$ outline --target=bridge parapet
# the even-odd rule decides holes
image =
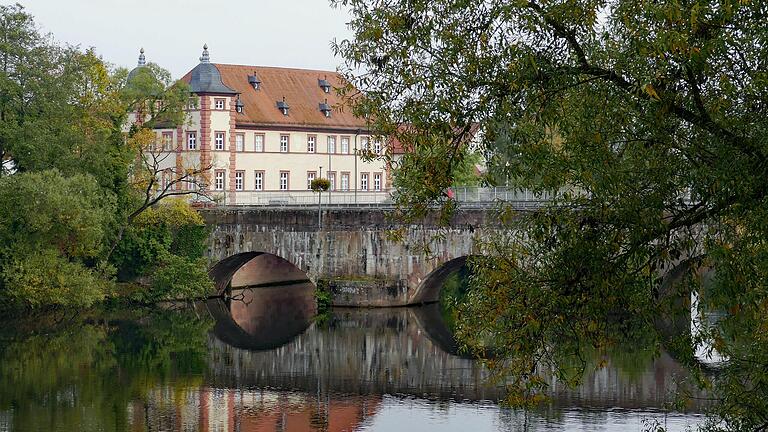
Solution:
[[[391,210],[376,208],[344,209],[329,208],[322,211],[322,226],[318,226],[318,210],[294,208],[218,208],[202,210],[203,217],[211,228],[208,245],[208,256],[211,263],[232,263],[232,256],[259,252],[277,256],[296,266],[315,282],[326,280],[370,281],[372,286],[380,287],[377,294],[357,292],[348,285],[340,285],[347,305],[368,306],[395,306],[436,300],[435,295],[424,295],[423,285],[430,275],[448,262],[477,253],[476,239],[496,222],[492,209],[466,209],[457,211],[448,227],[440,227],[436,216],[428,218],[417,225],[404,226],[391,219]],[[229,280],[222,282],[217,280],[220,289],[228,284]],[[429,245],[428,251],[423,247],[425,243]]]

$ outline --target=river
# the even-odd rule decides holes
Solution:
[[[667,354],[609,358],[605,367],[587,373],[580,388],[566,389],[554,382],[548,390],[549,400],[538,409],[527,411],[502,408],[496,403],[504,394],[504,388],[487,384],[488,371],[477,361],[458,355],[435,306],[380,309],[335,309],[316,317],[314,303],[284,294],[312,292],[311,284],[244,290],[235,300],[179,305],[139,311],[103,310],[30,319],[4,326],[0,334],[0,431],[518,431],[644,431],[658,424],[670,431],[681,431],[702,421],[702,406],[689,406],[686,412],[669,411],[676,383],[686,372]]]

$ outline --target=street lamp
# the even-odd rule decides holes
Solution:
[[[318,227],[320,230],[322,226],[321,221],[321,213],[322,201],[321,203],[322,190],[318,190]],[[317,178],[321,179],[322,177],[322,166],[319,166],[319,177]]]
[[[356,131],[354,145],[354,202],[357,206],[358,176],[358,137],[362,130],[358,128]]]

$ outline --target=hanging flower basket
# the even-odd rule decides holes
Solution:
[[[330,187],[330,182],[328,179],[324,178],[318,178],[311,181],[310,186],[311,190],[315,192],[320,192],[327,191]]]

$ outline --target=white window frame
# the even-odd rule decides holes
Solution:
[[[260,170],[255,170],[254,173],[254,190],[257,191],[262,191],[264,188],[264,171]]]
[[[349,186],[350,174],[346,172],[342,172],[344,173],[341,173],[340,182],[341,190],[343,191],[347,191],[349,190]]]
[[[225,189],[225,185],[226,177],[225,171],[221,170],[217,170],[216,172],[215,170],[215,180],[214,184],[215,190],[221,191]]]
[[[382,189],[382,177],[381,173],[374,173],[374,191],[381,191]]]
[[[194,132],[187,132],[187,149],[190,150],[197,150],[197,132],[192,131]]]
[[[369,181],[369,173],[365,172],[361,173],[361,182],[360,186],[361,190],[366,191],[368,191]]]
[[[317,172],[313,171],[308,171],[307,174],[307,189],[310,190],[311,190],[311,182],[317,178]]]
[[[374,153],[378,155],[380,155],[382,150],[382,144],[380,139],[375,139],[374,142]]]
[[[223,110],[225,109],[225,105],[226,103],[224,98],[214,98],[214,109],[219,110]],[[219,105],[220,103],[220,107]]]
[[[244,144],[245,138],[244,134],[240,133],[235,134],[236,147],[236,151],[239,152],[243,152],[244,150],[245,145]]]
[[[289,182],[290,176],[290,172],[288,171],[280,171],[279,176],[279,188],[281,191],[284,190],[286,191],[289,190],[290,180]]]
[[[198,189],[198,185],[197,178],[195,177],[188,178],[190,179],[184,181],[186,184],[186,190],[196,190]]]
[[[221,151],[225,150],[225,138],[226,136],[225,132],[215,132],[215,139],[214,137],[215,145],[215,150],[217,151]]]
[[[288,153],[290,149],[290,136],[285,134],[281,134],[280,137],[280,152],[283,153]]]
[[[335,154],[336,152],[336,137],[334,136],[328,136],[327,139],[327,147],[328,153]]]
[[[242,191],[244,188],[244,182],[245,172],[241,170],[237,170],[239,171],[235,171],[235,190],[238,191]]]
[[[369,150],[369,143],[370,141],[368,137],[361,137],[360,140],[360,145],[361,143],[360,149],[365,151]]]
[[[255,133],[254,136],[254,151],[257,152],[264,152],[265,148],[265,141],[266,139],[265,134],[261,133]]]
[[[308,135],[307,140],[307,152],[310,153],[315,153],[316,151],[316,146],[317,136],[315,135]]]
[[[329,190],[334,191],[336,190],[336,173],[335,171],[331,171],[329,172],[328,173],[328,179],[330,183]]]
[[[350,137],[344,136],[342,137],[341,138],[341,153],[344,154],[349,154],[350,142]]]
[[[163,132],[161,135],[162,144],[164,152],[165,151],[169,151],[173,150],[173,132]]]

